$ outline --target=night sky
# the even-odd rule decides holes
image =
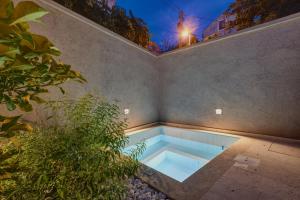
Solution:
[[[151,39],[155,42],[160,45],[164,39],[175,41],[177,37],[176,32],[176,26],[178,18],[178,8],[182,9],[188,17],[197,27],[196,35],[201,38],[203,30],[215,19],[228,8],[228,6],[235,0],[117,0],[117,5],[118,5],[128,10],[132,10],[135,16],[143,19],[147,24],[150,30],[151,34]]]

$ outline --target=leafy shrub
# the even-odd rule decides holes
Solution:
[[[93,199],[99,199],[112,200],[123,199],[126,192],[126,184],[128,177],[133,176],[138,168],[138,162],[136,159],[143,149],[145,145],[141,144],[129,157],[122,154],[122,150],[125,146],[128,139],[124,134],[124,130],[127,126],[126,120],[121,117],[118,106],[107,102],[101,98],[90,95],[87,95],[75,102],[69,101],[64,101],[51,103],[51,107],[57,111],[52,120],[53,125],[47,127],[37,128],[30,134],[19,136],[21,144],[21,152],[15,158],[18,162],[18,166],[21,171],[13,175],[15,183],[8,183],[5,198],[10,199],[38,199],[82,199],[86,200]]]
[[[31,102],[43,103],[45,101],[40,98],[39,94],[48,92],[47,88],[51,86],[58,87],[63,91],[60,85],[70,79],[82,82],[86,80],[77,72],[72,70],[70,65],[67,65],[56,60],[56,57],[60,55],[60,51],[45,37],[41,35],[31,33],[29,23],[39,21],[41,17],[47,14],[48,12],[33,2],[27,1],[23,1],[14,6],[12,0],[1,0],[0,3],[0,104],[6,105],[8,111],[12,111],[18,109],[23,112],[29,112],[33,110]],[[8,130],[17,129],[29,130],[30,128],[27,124],[17,123],[21,116],[16,116],[8,117],[0,112],[0,137],[6,136]]]

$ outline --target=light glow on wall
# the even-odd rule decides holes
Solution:
[[[223,113],[222,109],[219,108],[215,110],[216,114],[218,115],[222,115]]]
[[[129,115],[130,113],[130,109],[126,108],[125,110],[124,108],[124,113],[125,115]]]

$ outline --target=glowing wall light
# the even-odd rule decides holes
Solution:
[[[130,113],[130,109],[126,108],[125,110],[124,108],[124,113],[125,115],[129,115]]]
[[[215,110],[216,115],[222,115],[223,114],[223,110],[219,108]]]

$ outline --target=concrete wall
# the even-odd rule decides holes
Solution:
[[[261,26],[252,28],[238,34],[214,41],[197,45],[193,47],[165,54],[160,57],[159,64],[161,75],[160,119],[164,122],[170,122],[241,131],[296,138],[300,139],[300,15],[296,14]],[[215,108],[222,108],[224,113],[221,117],[215,114]]]
[[[35,0],[42,6],[51,12],[44,20],[44,25],[34,25],[32,31],[48,36],[63,53],[62,60],[70,64],[84,75],[89,82],[84,85],[70,83],[66,86],[69,94],[76,97],[93,90],[99,91],[110,100],[114,99],[119,100],[121,108],[130,108],[129,122],[131,127],[158,121],[178,123],[241,131],[300,139],[300,33],[300,13],[252,28],[227,37],[193,46],[189,48],[177,50],[157,57],[140,47],[81,16],[49,0]],[[224,113],[221,117],[214,114],[216,108],[222,108]],[[40,111],[36,111],[32,117],[39,117]],[[54,95],[57,99],[61,95]]]
[[[121,108],[130,108],[130,114],[128,115],[129,121],[129,126],[132,127],[157,121],[158,117],[158,100],[157,96],[158,84],[158,72],[154,65],[155,57],[145,50],[87,19],[78,15],[71,11],[51,1],[35,1],[50,12],[43,20],[44,24],[34,24],[32,30],[34,32],[45,35],[63,52],[61,59],[64,62],[70,64],[77,70],[81,72],[88,81],[88,83],[83,85],[72,83],[67,84],[66,89],[69,95],[77,97],[84,94],[89,91],[97,91],[110,100],[118,100]],[[56,97],[61,97],[57,94]]]

